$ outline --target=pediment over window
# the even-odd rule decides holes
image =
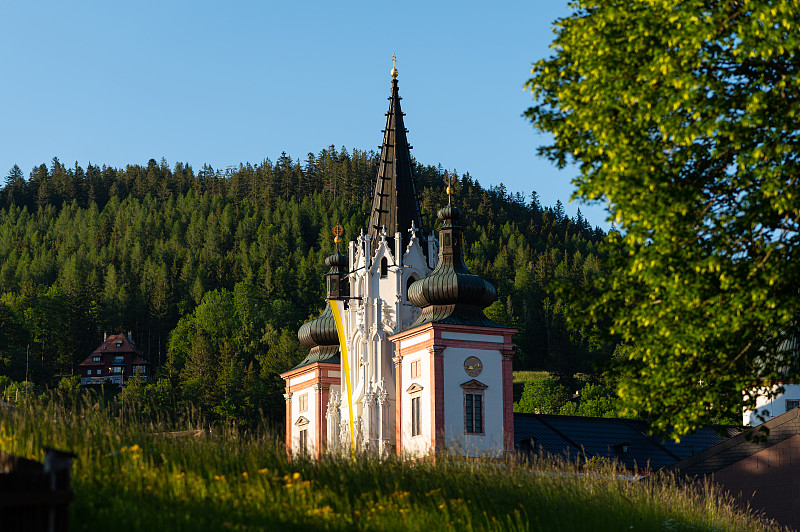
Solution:
[[[460,386],[465,389],[469,389],[484,390],[488,388],[489,386],[475,379],[471,380],[461,384]]]
[[[410,394],[413,393],[419,392],[423,390],[423,387],[417,383],[414,383],[406,389],[406,392]]]
[[[309,424],[310,422],[306,417],[302,416],[300,416],[295,423],[296,426],[304,426]]]

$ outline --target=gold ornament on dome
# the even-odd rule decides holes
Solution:
[[[483,367],[481,360],[477,357],[473,356],[469,356],[464,362],[464,368],[466,373],[471,377],[476,377],[481,374]]]
[[[447,186],[446,192],[448,196],[448,204],[450,204],[451,196],[453,191],[452,187],[456,180],[455,173],[451,174],[447,172],[445,172],[443,179]]]
[[[398,72],[396,68],[396,57],[394,53],[392,55],[393,67],[391,71],[391,75],[393,78],[397,78],[398,74]]]
[[[340,224],[336,224],[333,228],[332,232],[335,238],[334,237],[334,241],[337,245],[341,242],[341,238],[340,238],[343,233],[343,228]]]

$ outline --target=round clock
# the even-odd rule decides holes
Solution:
[[[464,365],[465,372],[472,377],[477,377],[482,371],[483,367],[482,363],[480,359],[474,356],[470,356],[465,360]]]

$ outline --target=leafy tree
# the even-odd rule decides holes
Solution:
[[[558,414],[570,397],[568,388],[552,377],[544,377],[525,382],[523,392],[519,402],[514,405],[514,411],[525,413],[550,414]]]
[[[720,410],[741,407],[742,392],[757,384],[786,380],[786,362],[778,355],[779,335],[797,330],[800,235],[800,156],[797,127],[800,99],[800,4],[791,0],[716,1],[690,0],[677,3],[664,0],[608,2],[601,0],[574,1],[572,15],[556,22],[555,54],[535,64],[528,84],[536,103],[526,113],[536,128],[553,135],[554,141],[539,152],[562,168],[572,161],[581,169],[574,181],[578,198],[606,202],[619,231],[609,235],[609,275],[597,276],[585,302],[590,319],[605,320],[615,337],[634,344],[627,365],[631,378],[622,382],[620,393],[630,407],[652,415],[657,431],[673,426],[676,438],[713,419]]]

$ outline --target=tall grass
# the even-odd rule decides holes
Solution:
[[[72,530],[153,530],[159,532],[174,530],[449,530],[766,530],[766,524],[735,510],[727,499],[709,485],[682,488],[672,477],[660,477],[638,482],[625,481],[611,468],[589,472],[544,463],[468,462],[444,455],[434,462],[412,463],[395,458],[383,460],[368,457],[289,461],[278,436],[265,431],[244,432],[232,427],[220,427],[202,436],[169,437],[165,432],[198,427],[203,422],[190,411],[182,423],[140,420],[131,409],[120,416],[102,404],[86,400],[68,406],[57,398],[44,404],[36,401],[0,411],[0,450],[42,460],[44,444],[77,453],[73,477],[75,499],[71,506]]]

